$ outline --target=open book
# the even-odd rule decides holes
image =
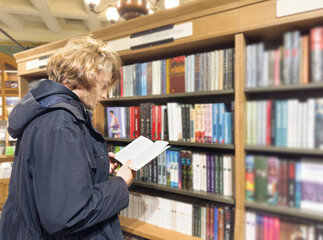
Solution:
[[[153,142],[147,138],[142,136],[139,136],[138,138],[133,141],[117,153],[116,153],[114,158],[123,164],[125,164],[129,159],[133,160],[129,168],[136,171],[138,170],[155,158],[164,151],[169,148],[168,142],[159,140],[154,142]]]

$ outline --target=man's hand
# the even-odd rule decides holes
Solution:
[[[110,167],[109,172],[110,174],[115,173],[117,172],[116,167],[117,169],[118,164],[114,159],[115,154],[111,152],[109,152],[109,157]]]
[[[117,172],[117,176],[118,176],[122,177],[128,186],[130,186],[134,179],[136,175],[136,171],[131,170],[129,167],[131,163],[132,160],[128,160]]]

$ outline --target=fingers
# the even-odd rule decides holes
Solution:
[[[115,156],[116,155],[112,152],[109,152],[109,157],[110,157],[114,158]]]
[[[129,168],[129,167],[131,164],[132,160],[128,160],[123,166],[125,166]]]

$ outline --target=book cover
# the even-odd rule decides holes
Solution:
[[[323,164],[321,161],[314,159],[301,159],[301,177],[302,187],[301,192],[302,190],[301,208],[303,209],[310,210],[318,212],[323,212],[323,181],[322,177],[323,169]]]
[[[291,79],[293,84],[299,84],[300,82],[300,62],[301,58],[300,54],[301,48],[301,34],[299,30],[296,30],[292,32],[292,52],[291,56],[292,60],[291,71]]]
[[[232,113],[230,112],[225,112],[224,115],[224,144],[232,144]]]
[[[193,188],[193,165],[192,152],[190,151],[185,151],[186,165],[186,185],[187,183],[186,189],[188,190],[192,190]]]
[[[210,155],[208,154],[206,154],[206,186],[207,192],[211,192],[211,168]]]
[[[169,71],[169,81],[170,93],[180,93],[185,92],[185,56],[183,55],[184,56],[180,56],[169,59],[168,63]]]
[[[255,184],[254,175],[254,156],[252,155],[247,155],[246,158],[246,200],[249,201],[253,202],[254,200],[254,193],[255,189],[254,188]]]
[[[201,190],[206,192],[207,190],[207,176],[206,155],[205,153],[200,153],[200,157],[201,169],[200,167],[201,173],[201,181],[200,190]]]
[[[219,117],[218,128],[219,144],[224,144],[225,137],[224,133],[225,129],[223,128],[225,128],[225,124],[224,113],[226,112],[226,108],[224,103],[220,103],[219,106]]]
[[[224,222],[224,211],[223,207],[219,207],[218,210],[218,240],[224,240],[224,233],[225,229]]]
[[[213,221],[214,225],[213,226],[213,240],[217,240],[218,238],[218,207],[216,206],[214,206],[213,211],[213,219],[214,217]]]
[[[258,214],[256,216],[256,239],[259,240],[263,240],[264,238],[264,224],[263,220],[264,220],[262,215]]]
[[[283,79],[284,84],[286,84],[287,85],[292,83],[292,73],[291,75],[292,67],[292,32],[286,32],[284,35],[284,48],[283,73],[284,78]]]
[[[147,71],[146,76],[147,74],[147,95],[152,95],[152,62],[147,62],[146,71]]]
[[[219,143],[218,132],[219,113],[219,105],[218,103],[214,103],[212,106],[212,115],[213,113],[212,120],[212,124],[213,124],[212,128],[213,132],[212,136],[213,138],[212,142],[217,144]]]
[[[196,121],[195,115],[195,111],[194,107],[190,106],[190,142],[195,142],[195,130],[194,126],[196,125],[195,121]]]
[[[214,154],[209,154],[210,160],[210,177],[211,181],[210,188],[210,192],[213,192],[214,194],[215,190],[215,158]]]
[[[218,167],[219,176],[218,174],[219,180],[219,184],[218,188],[219,192],[217,193],[222,194],[223,194],[224,183],[223,182],[223,155],[219,155],[219,166],[218,164],[219,168]]]
[[[206,207],[202,206],[200,207],[201,211],[201,237],[202,239],[206,239],[206,233],[207,235],[206,229],[207,231],[206,226],[206,209],[207,211]]]
[[[218,90],[223,90],[224,88],[223,81],[224,83],[224,50],[222,49],[223,50],[219,50],[218,59],[218,70],[219,68],[218,75]]]
[[[298,161],[296,161],[295,164],[295,206],[296,208],[300,208],[301,202],[301,191],[302,185],[300,177],[301,177],[301,163]]]
[[[268,157],[268,204],[273,205],[277,205],[278,197],[278,171],[279,171],[278,167],[279,167],[278,163],[278,159],[275,157]]]
[[[146,136],[146,122],[145,118],[146,120],[147,104],[145,103],[140,103],[139,114],[140,123],[139,126],[139,134],[143,136]]]
[[[294,207],[295,205],[295,160],[290,160],[292,159],[288,160],[288,206],[290,207]]]
[[[309,82],[309,78],[310,72],[309,74],[310,65],[309,61],[310,57],[310,48],[309,35],[305,35],[301,37],[301,52],[300,73],[300,77],[301,83],[306,84],[310,83]]]
[[[121,138],[126,136],[121,135],[124,133],[125,129],[122,129],[123,125],[120,123],[122,123],[121,108],[119,107],[108,107],[107,110],[107,121],[108,119],[107,125],[108,133],[108,137],[113,138]]]
[[[187,169],[186,158],[185,154],[186,156],[186,151],[182,150],[180,152],[181,171],[181,181],[182,187],[183,189],[187,189]]]
[[[287,206],[288,190],[288,161],[285,159],[280,159],[279,164],[279,180],[280,184],[278,186],[278,195],[279,193],[278,200],[278,205],[283,206]]]
[[[198,236],[197,233],[198,235],[197,226],[198,228],[197,223],[197,206],[195,205],[193,205],[193,209],[192,216],[193,219],[192,224],[192,235],[194,236]]]
[[[321,99],[316,99],[315,106],[315,148],[319,149],[323,149],[323,98],[319,98]]]
[[[267,158],[262,156],[255,156],[254,162],[255,174],[255,201],[258,202],[267,202],[268,194],[267,184],[268,178],[268,167]]]
[[[311,58],[311,64],[310,62],[311,70],[311,82],[322,82],[323,80],[323,69],[322,64],[323,66],[323,60],[322,55],[323,57],[323,27],[319,26],[321,27],[315,27],[311,29],[310,34],[310,38]]]
[[[224,240],[231,240],[233,236],[232,235],[232,216],[231,209],[227,206],[225,206],[224,209]]]

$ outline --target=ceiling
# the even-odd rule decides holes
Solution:
[[[84,0],[0,0],[0,28],[10,35],[13,38],[20,43],[35,43],[42,44],[56,41],[72,37],[73,36],[90,32],[109,25],[104,12],[98,15],[90,12],[89,8],[84,2]],[[101,4],[97,7],[98,11],[108,4],[117,1],[115,0],[101,0]],[[0,42],[2,43],[11,42],[7,36],[0,32]],[[159,9],[163,9],[164,4],[164,0],[160,0],[156,5]],[[193,0],[180,0],[180,4],[192,1]]]

